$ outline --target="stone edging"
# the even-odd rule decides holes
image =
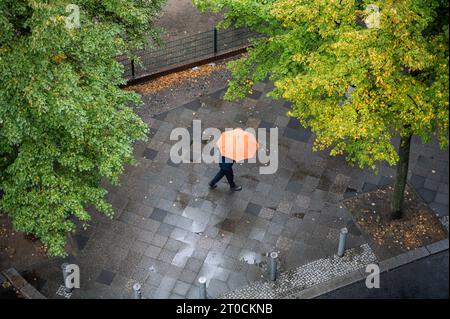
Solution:
[[[312,299],[335,290],[357,282],[365,279],[367,275],[364,268],[361,268],[357,270],[342,276],[338,277],[303,290],[295,294],[286,297],[286,299]],[[410,263],[418,260],[444,251],[449,249],[449,240],[448,238],[429,245],[421,247],[380,262],[378,264],[380,268],[380,273],[386,272]]]
[[[6,278],[19,293],[27,299],[48,299],[38,291],[30,284],[13,268],[10,268],[2,272],[2,273]]]

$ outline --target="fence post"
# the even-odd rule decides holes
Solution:
[[[216,27],[215,27],[213,32],[214,36],[214,54],[216,55],[218,52],[218,31]]]
[[[131,69],[132,77],[134,80],[135,76],[135,68],[134,59],[131,59]]]
[[[345,251],[346,240],[348,232],[347,228],[342,228],[340,232],[339,244],[338,249],[338,256],[343,258]]]

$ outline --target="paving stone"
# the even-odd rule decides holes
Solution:
[[[302,191],[303,184],[295,181],[290,181],[287,185],[285,189],[287,191],[294,193],[300,193],[301,189]]]
[[[227,281],[228,288],[231,290],[233,290],[241,287],[246,285],[248,282],[246,277],[244,274],[233,272],[231,272]]]
[[[438,188],[438,192],[446,194],[449,194],[449,185],[445,183],[440,183]]]
[[[214,278],[210,280],[207,287],[207,291],[208,297],[213,298],[215,298],[229,291],[227,284],[225,282],[218,280]]]
[[[280,225],[284,226],[286,223],[288,219],[288,217],[286,213],[281,213],[283,212],[276,211],[273,216],[272,221],[273,222]]]
[[[378,186],[381,187],[389,185],[393,183],[394,181],[395,180],[391,177],[383,176],[381,176],[379,183],[378,181]]]
[[[432,162],[433,164],[433,157],[429,157],[421,155],[418,157],[417,164],[418,165],[422,167],[431,169],[433,167]]]
[[[178,279],[180,275],[183,270],[183,268],[172,264],[168,266],[167,267],[166,271],[165,276],[173,278]],[[173,264],[173,259],[172,262]]]
[[[436,191],[432,191],[428,189],[422,188],[421,188],[417,190],[417,191],[422,198],[426,203],[430,203],[433,202],[436,196]]]
[[[149,160],[154,160],[158,154],[159,153],[155,150],[148,148],[146,149],[145,150],[143,155],[144,157],[145,158]]]
[[[201,102],[199,100],[195,100],[193,101],[188,103],[184,105],[183,106],[183,107],[191,110],[196,111],[201,107]]]
[[[155,220],[151,219],[146,219],[148,220],[142,219],[138,225],[151,233],[155,233],[159,228],[161,224],[161,223]]]
[[[194,258],[190,257],[192,258],[189,258],[185,266],[185,268],[194,272],[199,272],[203,264],[203,260],[201,260]]]
[[[167,237],[171,235],[171,234],[175,228],[175,226],[163,223],[162,223],[159,228],[157,232],[157,234]]]
[[[192,226],[193,220],[191,219],[180,216],[178,216],[176,226],[183,229],[188,230],[190,230]]]
[[[292,208],[294,203],[292,201],[288,200],[281,200],[278,205],[276,209],[277,212],[279,213],[279,212],[287,214],[289,214]]]
[[[109,286],[112,282],[115,279],[113,278],[117,275],[115,273],[107,270],[102,270],[98,276],[96,280],[96,282],[101,284]]]
[[[174,238],[169,238],[164,247],[164,249],[170,250],[171,251],[178,252],[179,249],[184,245],[181,241],[173,239]]]
[[[179,228],[175,227],[170,236],[172,238],[176,240],[182,241],[184,239],[188,232],[186,230]]]
[[[168,237],[167,236],[163,236],[158,234],[155,234],[152,239],[151,242],[151,244],[155,246],[163,248],[166,243],[168,239]]]
[[[267,232],[273,235],[277,235],[277,236],[281,234],[283,230],[283,226],[275,223],[270,223],[269,228],[268,226]]]
[[[447,205],[449,204],[449,198],[448,194],[441,193],[437,193],[435,198],[434,201],[440,204]]]
[[[250,214],[256,216],[259,214],[262,208],[262,206],[254,203],[248,203],[248,205],[245,210],[245,213]]]
[[[165,217],[167,216],[168,212],[159,208],[155,208],[150,216],[150,218],[157,221],[162,223],[163,222]]]
[[[423,186],[426,189],[433,191],[437,191],[439,187],[439,182],[435,180],[427,178]]]
[[[182,281],[178,280],[175,285],[172,292],[183,297],[184,298],[192,286]]]
[[[145,250],[144,255],[148,257],[150,257],[156,259],[159,255],[161,251],[162,248],[160,247],[155,246],[150,244]]]
[[[157,259],[164,262],[168,264],[171,264],[177,253],[169,250],[162,249]]]
[[[275,212],[275,210],[270,208],[264,207],[260,210],[259,217],[269,220],[271,220]]]
[[[430,204],[430,208],[431,208],[440,216],[448,216],[449,214],[449,207],[450,206],[441,204],[434,202]]]
[[[370,183],[364,183],[362,190],[363,193],[370,192],[376,190],[378,188],[377,185]]]
[[[170,225],[174,226],[177,226],[178,222],[180,216],[177,215],[172,213],[167,213],[166,217],[165,217],[163,222]],[[176,229],[178,227],[174,228]]]
[[[262,241],[264,237],[266,231],[262,229],[257,228],[253,228],[250,233],[249,237],[250,239],[254,239],[260,241]]]
[[[298,207],[303,208],[308,208],[310,203],[311,199],[310,197],[306,196],[299,194],[301,195],[298,195],[295,201],[295,203]]]
[[[258,183],[257,188],[256,186],[256,191],[262,193],[264,195],[268,195],[272,187],[271,185],[264,183],[260,183],[262,182]]]
[[[197,273],[194,272],[190,270],[186,269],[184,269],[181,274],[179,278],[179,280],[191,285],[192,284],[193,284],[196,277],[197,277]]]
[[[415,187],[414,188],[418,189],[423,187],[425,182],[426,178],[422,176],[414,174],[413,173],[410,179],[411,184]]]
[[[145,230],[141,230],[139,233],[138,240],[143,241],[141,242],[151,243],[152,240],[154,236],[154,233]]]

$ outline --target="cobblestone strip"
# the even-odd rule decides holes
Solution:
[[[279,278],[275,282],[265,281],[259,281],[237,290],[223,294],[219,299],[275,299],[283,298],[292,294],[319,284],[334,278],[342,276],[358,270],[371,263],[375,263],[377,259],[368,244],[364,244],[359,247],[348,250],[342,259],[336,255],[332,257],[319,259],[315,261],[280,274]]]

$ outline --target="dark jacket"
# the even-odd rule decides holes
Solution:
[[[223,170],[231,170],[233,165],[235,162],[235,161],[230,159],[223,156],[222,155],[221,160],[219,163],[220,168]]]

